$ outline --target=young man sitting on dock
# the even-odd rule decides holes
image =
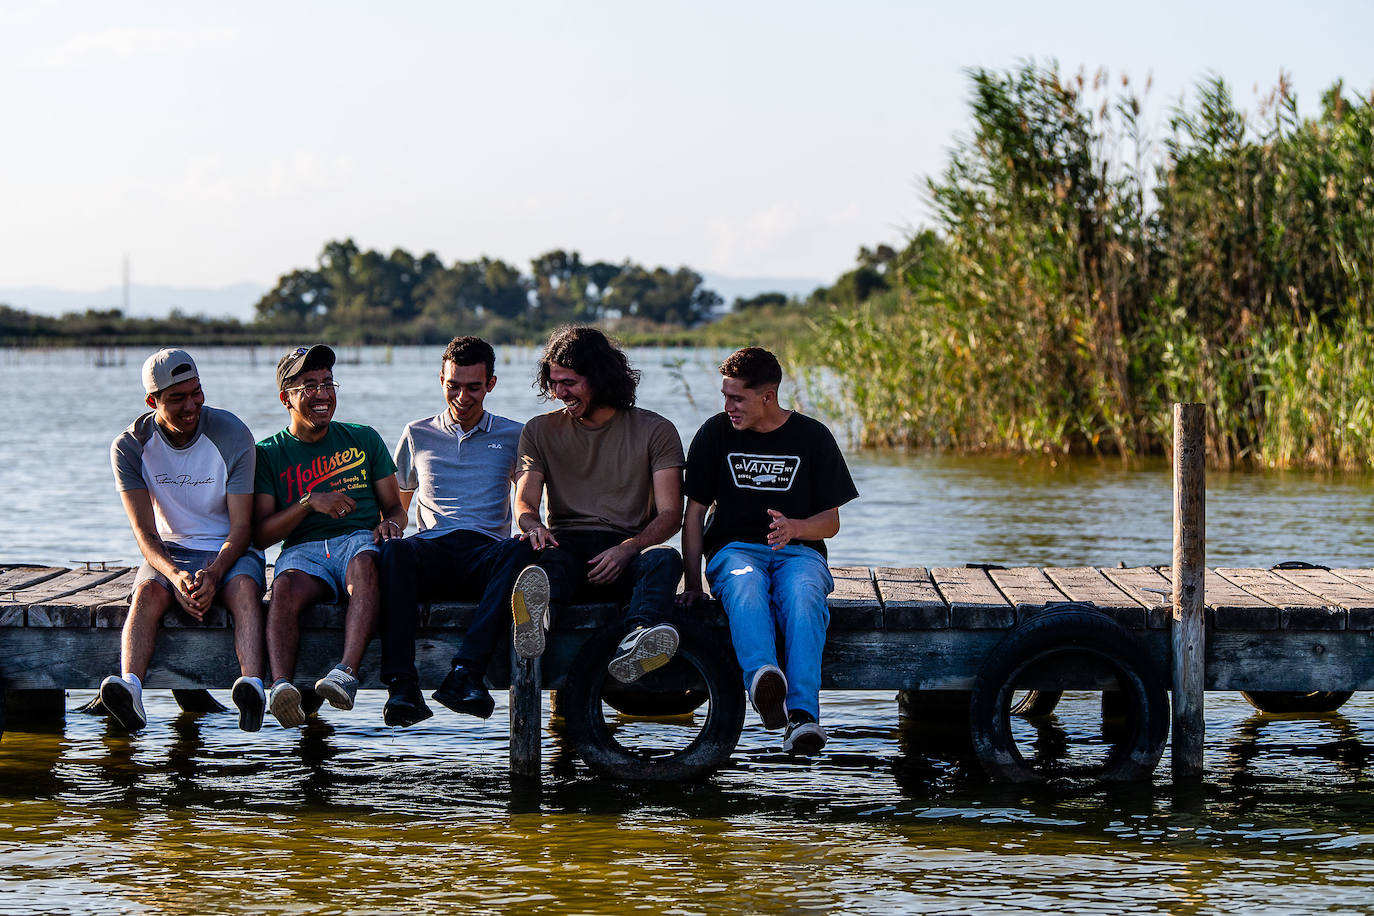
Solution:
[[[415,662],[415,640],[420,601],[447,598],[476,599],[478,606],[444,680],[432,698],[453,711],[483,718],[491,716],[495,703],[483,680],[489,662],[509,625],[508,602],[517,573],[535,558],[528,542],[511,537],[511,491],[522,424],[485,411],[484,400],[496,385],[494,349],[480,337],[453,338],[442,356],[440,380],[447,408],[436,416],[409,423],[394,450],[401,498],[407,511],[414,508],[419,532],[411,537],[387,540],[381,548],[382,642],[381,677],[390,690],[383,717],[387,725],[409,726],[433,715],[420,693]]]
[[[228,411],[207,407],[196,365],[186,350],[171,348],[152,354],[141,367],[149,413],[142,415],[112,442],[111,456],[117,487],[143,559],[134,580],[130,607],[121,636],[121,676],[108,676],[100,686],[100,700],[108,712],[131,732],[147,725],[141,692],[163,614],[175,606],[200,621],[214,602],[225,604],[233,618],[235,646],[242,671],[231,692],[243,731],[260,729],[264,707],[261,601],[264,589],[263,555],[250,548],[254,458],[253,437],[246,425]]]
[[[282,357],[275,371],[280,400],[289,413],[289,427],[258,443],[254,514],[254,541],[260,548],[284,540],[283,550],[277,560],[267,618],[267,651],[274,680],[267,705],[282,726],[295,727],[306,722],[301,692],[293,683],[300,639],[299,614],[316,603],[336,602],[347,595],[342,661],[313,684],[316,693],[338,709],[352,709],[358,686],[358,668],[378,616],[377,550],[380,543],[403,535],[407,520],[390,455],[379,435],[369,426],[333,421],[338,384],[333,380],[334,352],[327,346],[298,347]]]
[[[783,372],[772,352],[752,346],[734,353],[720,366],[724,412],[705,421],[689,448],[686,477],[687,506],[682,540],[685,566],[685,590],[679,601],[686,606],[704,598],[701,579],[703,554],[711,591],[723,604],[749,696],[766,729],[785,729],[782,749],[793,754],[815,755],[825,746],[826,736],[818,721],[821,660],[829,618],[826,596],[834,589],[823,540],[839,532],[839,507],[859,495],[830,429],[818,421],[781,407],[777,395]],[[784,649],[784,666],[779,669],[776,646],[780,631]],[[715,504],[711,525],[703,527],[707,509]]]
[[[526,659],[543,654],[550,601],[561,607],[579,597],[625,603],[625,635],[607,671],[625,684],[668,662],[677,651],[680,636],[667,621],[683,566],[679,553],[663,543],[680,529],[682,516],[681,469],[685,463],[680,438],[671,422],[657,414],[634,406],[639,373],[630,367],[624,352],[593,327],[564,327],[551,334],[540,363],[538,381],[544,399],[561,399],[564,408],[532,418],[525,427],[519,443],[520,476],[516,484],[515,511],[522,534],[539,553],[538,565],[520,573],[512,599],[515,650]],[[540,506],[546,488],[548,495],[548,524],[541,521]]]

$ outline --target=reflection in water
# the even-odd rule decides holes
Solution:
[[[950,719],[899,723],[892,693],[826,694],[823,718],[833,726],[831,743],[816,762],[795,762],[751,718],[731,766],[703,785],[626,786],[591,777],[563,745],[555,727],[545,734],[545,785],[512,787],[506,773],[504,702],[488,722],[444,714],[409,730],[381,726],[382,693],[364,691],[352,713],[332,711],[302,730],[237,731],[235,714],[182,714],[166,695],[149,693],[150,727],[131,739],[97,717],[71,716],[62,734],[10,733],[0,744],[1,912],[25,902],[45,912],[155,911],[263,912],[450,908],[616,912],[647,903],[661,910],[769,910],[1062,912],[1067,909],[1218,912],[1245,909],[1363,908],[1373,876],[1374,812],[1365,757],[1370,704],[1358,695],[1344,714],[1314,719],[1256,716],[1238,695],[1209,694],[1208,782],[1172,787],[1164,766],[1152,785],[1027,788],[989,785],[972,763],[966,733]],[[1075,729],[1072,707],[1054,728]]]

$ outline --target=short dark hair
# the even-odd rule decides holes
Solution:
[[[458,366],[484,364],[488,380],[495,375],[495,351],[489,343],[477,336],[462,336],[451,339],[443,354],[443,361],[451,361]]]
[[[718,368],[722,376],[739,380],[748,388],[753,389],[770,386],[775,387],[781,383],[782,377],[781,366],[773,353],[761,347],[745,347],[731,354]]]
[[[596,403],[625,411],[635,405],[640,372],[630,367],[627,357],[619,346],[598,329],[584,326],[564,326],[554,331],[549,338],[539,365],[537,384],[543,398],[547,400],[554,397],[550,373],[554,363],[587,378]]]

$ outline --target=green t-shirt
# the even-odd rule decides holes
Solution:
[[[396,468],[387,448],[376,431],[365,425],[332,421],[325,435],[319,442],[308,443],[301,441],[285,429],[256,444],[255,493],[273,495],[277,512],[297,501],[307,492],[344,492],[356,502],[355,510],[340,519],[312,511],[284,540],[284,547],[340,536],[359,530],[370,530],[380,522],[381,510],[375,488],[376,481],[395,474]]]

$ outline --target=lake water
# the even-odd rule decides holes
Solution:
[[[1151,784],[1131,788],[1029,791],[988,786],[954,752],[922,733],[900,729],[890,693],[825,693],[822,712],[832,741],[816,762],[790,761],[751,716],[731,766],[702,786],[626,788],[592,778],[551,729],[545,736],[543,789],[512,786],[506,774],[505,703],[485,722],[446,713],[403,732],[381,726],[382,693],[366,692],[352,713],[331,711],[302,731],[238,732],[234,716],[180,714],[168,694],[150,693],[150,727],[132,740],[97,718],[73,713],[57,732],[7,732],[0,754],[0,912],[427,912],[463,907],[478,912],[1100,912],[1374,912],[1374,703],[1361,694],[1336,714],[1317,718],[1260,717],[1236,694],[1208,694],[1206,777],[1199,786],[1174,787],[1165,761]],[[836,565],[1159,564],[1170,560],[1170,477],[1163,463],[850,453],[861,498],[846,508],[830,553]],[[134,561],[137,553],[114,490],[108,458],[109,441],[143,409],[138,378],[143,351],[0,353],[0,562]],[[1374,566],[1374,486],[1364,476],[1213,474],[1208,478],[1208,563],[1259,566],[1299,558],[1331,565]],[[339,418],[371,423],[392,443],[407,421],[440,410],[438,348],[341,351]],[[675,420],[685,440],[718,405],[717,352],[636,350],[632,361],[645,372],[640,403]],[[260,437],[276,431],[286,419],[272,389],[276,351],[196,351],[209,404],[234,410]],[[536,350],[503,349],[489,409],[520,420],[544,408],[531,389]],[[1068,704],[1057,725],[1070,733],[1091,726],[1087,704]],[[90,696],[73,691],[69,709]]]

